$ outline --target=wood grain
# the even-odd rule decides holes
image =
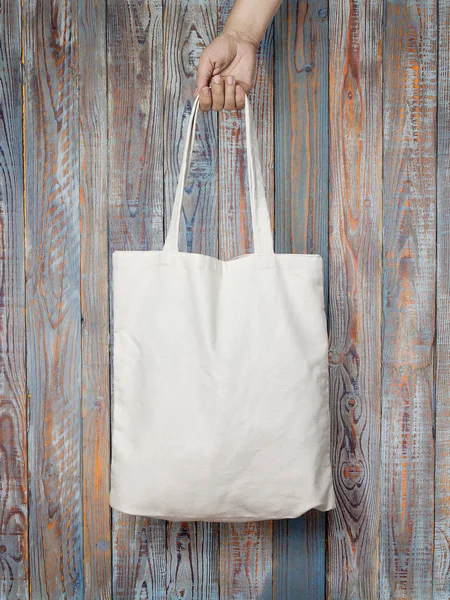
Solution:
[[[82,449],[83,463],[83,510],[85,579],[84,598],[95,600],[108,599],[112,597],[111,542],[111,530],[109,498],[110,424],[109,367],[108,247],[107,164],[107,93],[105,44],[106,40],[105,10],[101,3],[95,3],[85,0],[79,3],[79,62],[80,188],[81,281],[80,288],[82,323],[82,407],[83,429]]]
[[[434,518],[433,514],[434,460],[433,405],[435,313],[436,223],[436,3],[432,0],[398,2],[387,1],[385,18],[389,24],[384,38],[383,141],[383,341],[381,458],[380,521],[380,598],[406,598],[413,600],[432,597],[432,561]]]
[[[275,147],[277,151],[275,169],[275,250],[280,253],[319,253],[324,257],[325,277],[327,277],[328,237],[328,21],[327,3],[317,0],[308,3],[295,0],[289,0],[282,4],[275,18],[275,45],[276,49],[274,77],[275,97]],[[322,598],[326,588],[326,515],[313,509],[297,519],[281,520],[274,523],[274,598],[281,600],[296,600],[300,597],[311,598]],[[325,288],[325,302],[327,302],[327,292]]]
[[[108,128],[109,150],[108,180],[109,184],[109,251],[161,249],[163,237],[163,126],[162,111],[163,89],[162,47],[162,6],[159,0],[122,2],[118,0],[110,0],[107,6],[108,90]],[[134,597],[165,598],[166,583],[165,522],[127,514],[113,510],[113,597],[119,599]],[[110,284],[110,337],[113,331],[112,288]],[[113,347],[111,343],[111,373],[114,368]],[[114,392],[111,377],[110,383],[113,400]],[[112,402],[112,420],[114,417],[114,406]]]
[[[253,600],[270,600],[272,596],[272,521],[259,521],[243,523],[231,523],[221,524],[220,547],[220,599]]]
[[[448,117],[450,113],[450,2],[446,0],[439,1],[438,37],[439,42],[437,71],[438,79],[437,148],[437,235],[436,308],[435,405],[435,522],[433,576],[433,600],[447,600],[450,596],[450,408],[450,222],[450,121]]]
[[[84,598],[84,589],[81,436],[80,230],[78,173],[79,169],[77,79],[77,6],[69,0],[62,1],[57,4],[34,0],[24,3],[25,53],[26,216],[27,374],[29,398],[29,533],[34,548],[30,555],[30,597],[35,598]]]
[[[218,579],[218,524],[202,522],[169,522],[167,539],[168,559],[168,581],[167,600],[204,600],[208,599],[215,600],[219,598]]]
[[[21,4],[9,2],[2,6],[0,17],[0,197],[1,204],[0,219],[0,488],[0,597],[5,600],[25,599],[29,597],[28,590],[29,564],[27,497],[27,416],[25,328],[24,215],[24,195],[22,109],[22,53]]]
[[[347,0],[322,1],[284,0],[260,47],[252,99],[277,252],[318,252],[324,257],[328,313],[332,456],[338,508],[326,514],[312,510],[298,519],[235,524],[168,522],[111,511],[108,499],[113,385],[111,254],[115,249],[160,250],[169,224],[200,52],[223,27],[233,0],[136,0],[80,0],[0,2],[0,340],[0,598],[62,598],[182,600],[448,599],[450,595],[449,443],[450,319],[450,158],[450,0]],[[194,155],[185,188],[179,250],[204,253],[226,260],[254,250],[249,206],[243,114],[235,113],[199,113]]]
[[[329,266],[329,353],[332,437],[332,458],[337,506],[329,515],[329,560],[327,593],[332,599],[378,598],[379,555],[380,423],[381,301],[382,213],[382,2],[339,1],[330,5],[329,50],[330,119]],[[386,440],[383,447],[390,452],[390,446]]]
[[[164,165],[165,232],[169,226],[185,141],[185,134],[194,96],[196,73],[199,57],[205,46],[214,39],[217,29],[217,15],[215,6],[206,0],[167,0],[164,9],[164,145],[166,159]],[[217,256],[217,114],[213,112],[203,113],[199,111],[197,119],[196,137],[193,149],[191,163],[186,179],[179,235],[179,250]]]
[[[289,0],[281,6],[276,16],[275,41],[277,50],[275,58],[275,141],[277,153],[276,158],[276,203],[275,212],[276,246],[277,252],[292,253],[321,253],[326,260],[328,249],[328,18],[327,4],[319,0],[304,2],[297,0]]]
[[[114,538],[113,551],[113,598],[127,599],[132,598],[158,600],[166,600],[167,574],[166,551],[166,522],[142,517],[119,517],[118,512],[113,521],[113,534]]]
[[[326,574],[326,528],[324,524],[325,519],[318,517],[316,510],[312,510],[299,518],[290,520],[281,520],[274,523],[273,584],[273,598],[277,600],[305,598],[318,599],[326,598],[327,579]]]

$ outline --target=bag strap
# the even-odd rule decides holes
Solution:
[[[245,94],[245,122],[247,157],[249,191],[255,254],[274,254],[273,243],[269,211],[265,195],[263,179],[257,139],[251,107],[247,94]],[[189,168],[195,136],[195,128],[199,106],[199,97],[197,96],[194,101],[187,130],[187,139],[184,150],[183,156],[171,219],[163,250],[178,252],[179,230],[182,203],[187,172]]]

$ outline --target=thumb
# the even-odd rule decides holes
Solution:
[[[209,86],[213,73],[215,67],[213,63],[204,51],[200,56],[196,77],[196,93],[205,86]]]

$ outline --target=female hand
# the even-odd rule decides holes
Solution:
[[[237,34],[224,31],[205,48],[200,56],[199,64],[197,73],[195,94],[199,93],[199,105],[201,110],[206,111],[212,109],[216,111],[240,109],[244,107],[245,101],[244,90],[247,94],[252,87],[255,70],[256,54],[258,44]]]

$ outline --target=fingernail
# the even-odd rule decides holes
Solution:
[[[209,96],[210,94],[210,88],[208,87],[204,87],[202,91],[205,96]]]
[[[221,79],[220,75],[216,75],[214,78],[214,83],[219,84],[221,83]]]
[[[196,87],[194,91],[194,96],[197,95],[198,91],[198,87]]]
[[[233,85],[234,80],[235,79],[231,76],[230,75],[227,79],[227,83],[231,85],[232,83]]]

